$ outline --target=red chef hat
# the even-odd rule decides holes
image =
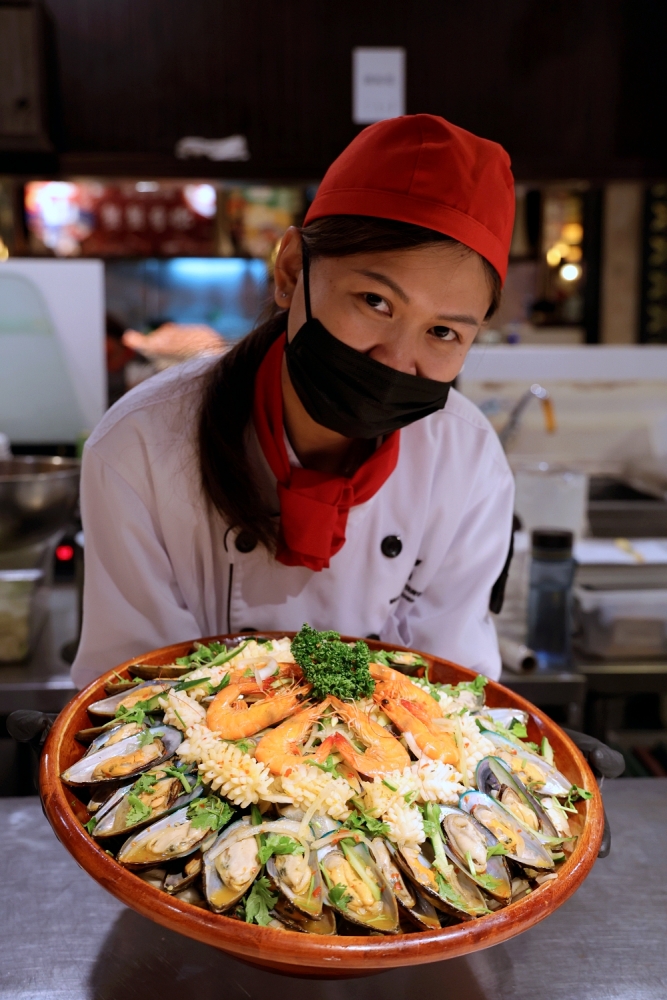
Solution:
[[[499,144],[476,136],[436,115],[420,114],[381,121],[363,130],[330,166],[306,215],[305,223],[330,215],[358,215],[385,218],[425,227],[452,237],[476,251],[491,263],[505,281],[514,217],[514,189],[509,156]]]

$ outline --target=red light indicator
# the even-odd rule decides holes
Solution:
[[[64,544],[56,547],[55,554],[57,560],[65,562],[72,560],[74,556],[74,549],[72,546]]]

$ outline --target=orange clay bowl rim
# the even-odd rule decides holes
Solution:
[[[88,685],[65,706],[52,727],[41,758],[40,786],[45,812],[59,840],[77,861],[100,885],[137,912],[170,929],[220,949],[240,959],[292,975],[352,976],[400,966],[427,963],[455,957],[503,942],[544,919],[572,895],[590,872],[598,853],[604,826],[602,800],[593,774],[575,745],[554,722],[528,701],[492,680],[484,688],[488,707],[516,707],[530,713],[528,737],[539,743],[544,735],[550,740],[558,767],[572,783],[591,792],[593,797],[577,805],[584,826],[572,855],[558,868],[558,876],[508,907],[477,919],[437,930],[378,937],[344,936],[326,937],[248,924],[182,902],[151,886],[117,863],[84,831],[81,821],[88,817],[84,806],[60,780],[60,773],[82,755],[84,748],[75,741],[74,734],[88,724],[87,706],[103,696],[103,685],[115,675],[111,670]],[[190,652],[193,641],[168,646],[137,657],[116,668],[121,675],[132,664],[165,665]],[[475,678],[473,671],[428,654],[422,654],[430,666],[429,676],[446,684]],[[407,649],[393,644],[364,639],[372,649]],[[201,642],[248,637],[236,634],[205,638]],[[268,637],[293,636],[290,632],[262,632]]]

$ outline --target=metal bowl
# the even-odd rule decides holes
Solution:
[[[43,542],[70,521],[75,511],[79,489],[80,464],[78,460],[58,457],[20,456],[0,461],[0,553],[10,551]]]

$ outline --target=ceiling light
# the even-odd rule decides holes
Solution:
[[[569,263],[562,266],[559,272],[560,276],[564,281],[571,282],[580,278],[582,271],[581,267],[578,265],[573,263]]]

